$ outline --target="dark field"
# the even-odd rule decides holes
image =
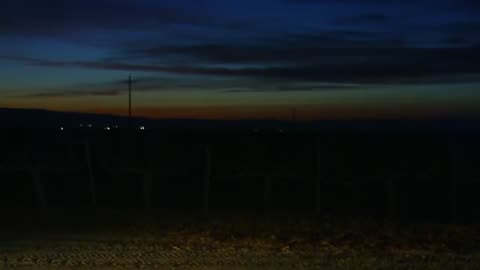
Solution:
[[[479,202],[475,192],[480,186],[478,167],[480,144],[476,136],[469,134],[453,134],[426,132],[367,131],[324,133],[285,131],[244,132],[212,131],[181,131],[161,130],[137,132],[72,130],[62,131],[22,130],[2,133],[1,177],[3,184],[1,203],[6,207],[38,207],[39,199],[32,184],[32,174],[37,174],[47,207],[89,207],[94,202],[101,207],[150,207],[168,210],[194,211],[201,210],[208,194],[208,211],[281,212],[312,213],[383,218],[391,214],[401,218],[445,222],[456,217],[461,222],[477,222],[480,216],[475,207]]]
[[[368,130],[318,132],[299,130],[226,131],[222,130],[164,130],[132,131],[67,130],[63,131],[25,130],[8,131],[1,134],[2,154],[0,158],[2,186],[0,200],[3,209],[0,252],[5,267],[56,268],[67,269],[85,268],[106,269],[129,268],[263,269],[473,269],[480,263],[479,198],[476,193],[480,185],[478,168],[480,144],[475,134],[463,132]]]

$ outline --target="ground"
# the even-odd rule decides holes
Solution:
[[[391,222],[361,218],[310,217],[286,215],[213,215],[208,218],[187,214],[183,215],[129,210],[109,210],[83,211],[74,213],[70,211],[26,212],[8,210],[4,212],[4,220],[0,226],[0,269],[100,269],[104,270],[127,269],[365,269],[476,269],[480,262],[480,227],[476,225],[443,225],[415,222]]]

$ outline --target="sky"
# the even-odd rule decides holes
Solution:
[[[3,0],[0,11],[0,107],[29,108],[124,115],[128,114],[128,75],[133,77],[133,115],[161,118],[250,119],[289,119],[294,108],[297,119],[312,120],[328,119],[423,118],[479,115],[480,97],[480,0],[407,0],[401,1],[383,0],[191,0],[160,1],[148,0]]]

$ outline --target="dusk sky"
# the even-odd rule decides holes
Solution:
[[[200,0],[193,1],[115,0],[3,0],[0,9],[0,107],[49,109],[63,111],[97,112],[127,115],[127,77],[132,74],[134,94],[134,115],[164,118],[213,118],[217,119],[260,118],[288,119],[292,108],[296,108],[299,119],[419,118],[478,114],[480,103],[480,0],[399,1],[383,0],[244,0],[240,1]]]

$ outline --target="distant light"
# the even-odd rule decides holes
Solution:
[[[63,131],[64,129],[63,125],[61,128],[60,126],[60,130]]]
[[[105,130],[109,131],[110,129],[111,128],[107,126],[105,129]]]
[[[115,125],[116,130],[118,127],[118,125]]]
[[[83,124],[80,124],[80,127],[83,127]]]
[[[140,126],[140,130],[145,130],[145,127],[144,126]]]
[[[88,127],[91,128],[92,126],[92,124],[88,124]]]

